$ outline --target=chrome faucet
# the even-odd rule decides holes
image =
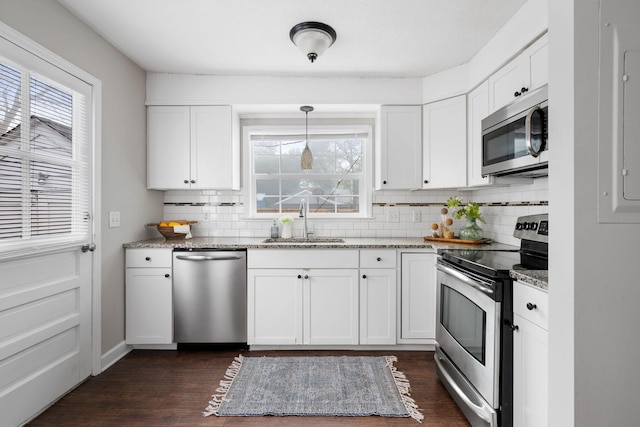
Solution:
[[[306,201],[307,200],[303,198],[300,203],[299,218],[304,218],[303,229],[303,236],[301,236],[305,239],[309,239],[309,234],[314,234],[308,232],[308,225],[307,221],[308,213],[308,205]]]

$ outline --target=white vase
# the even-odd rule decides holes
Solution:
[[[283,224],[282,222],[281,233],[281,238],[291,238],[292,236],[292,223],[290,222],[284,222]]]

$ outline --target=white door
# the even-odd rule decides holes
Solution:
[[[18,425],[25,422],[90,375],[92,370],[92,291],[93,233],[92,212],[93,164],[92,139],[93,126],[91,116],[93,97],[91,86],[50,63],[52,54],[47,53],[48,62],[6,40],[4,29],[0,28],[0,127],[0,203],[0,359],[0,412],[2,425]]]

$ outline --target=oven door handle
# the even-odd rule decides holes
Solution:
[[[452,276],[484,294],[494,298],[495,292],[490,286],[488,286],[483,283],[473,279],[460,272],[457,270],[439,263],[437,265],[437,269],[444,273]]]

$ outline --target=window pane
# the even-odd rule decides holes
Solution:
[[[21,172],[22,167],[20,159],[15,157],[1,156],[0,159],[0,239],[20,238],[22,235],[22,195]]]
[[[31,161],[31,168],[31,232],[32,236],[39,236],[57,234],[66,234],[71,232],[72,202],[72,171],[70,167],[35,161]]]
[[[21,75],[20,71],[6,64],[0,63],[0,146],[4,146],[14,148],[20,148],[21,142],[20,136],[21,130],[20,124],[21,116]]]
[[[352,173],[357,174],[362,173],[362,154],[363,140],[357,139],[352,140],[341,140],[336,142],[336,171],[341,174]]]
[[[279,157],[273,156],[254,156],[254,167],[255,173],[259,174],[274,173],[279,173]]]
[[[31,135],[30,139],[31,151],[40,154],[71,159],[73,156],[71,144],[72,136],[71,132],[72,118],[72,95],[39,80],[31,77],[30,90],[31,106]]]

